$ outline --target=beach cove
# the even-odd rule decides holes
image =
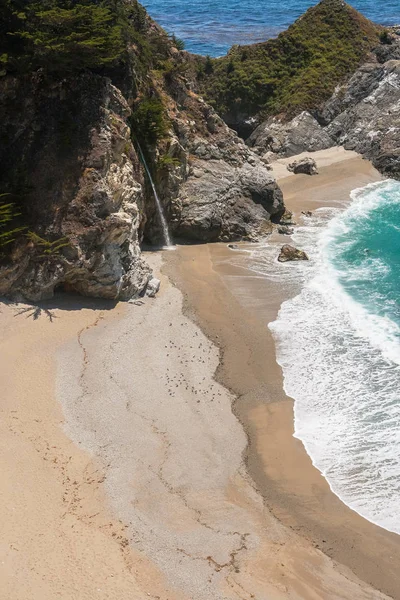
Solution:
[[[8,377],[7,402],[4,407],[2,454],[5,475],[1,493],[7,515],[3,521],[1,578],[5,585],[4,598],[97,598],[222,599],[351,598],[358,599],[399,598],[399,537],[375,526],[346,507],[330,490],[326,481],[313,466],[300,441],[293,437],[293,401],[284,395],[281,371],[276,362],[274,343],[266,324],[274,320],[287,290],[260,277],[231,259],[236,254],[224,244],[180,246],[174,252],[150,253],[148,258],[163,283],[158,297],[117,304],[59,297],[39,306],[3,304],[1,315],[1,368]],[[287,176],[284,168],[277,174],[288,208],[300,219],[302,211],[313,210],[336,199],[346,205],[351,190],[380,179],[380,174],[357,155],[337,149],[318,154],[319,176]],[[283,238],[274,233],[270,241],[278,250]]]

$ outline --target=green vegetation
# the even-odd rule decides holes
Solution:
[[[392,39],[387,30],[383,30],[380,34],[379,38],[381,43],[387,45],[391,45],[392,43]]]
[[[24,235],[40,253],[39,256],[44,257],[59,255],[61,249],[69,245],[69,239],[65,237],[58,238],[52,242],[43,238],[32,231],[27,231],[28,227],[23,224],[22,214],[15,203],[7,201],[13,196],[9,193],[0,194],[0,259],[6,257],[9,249],[18,236]]]
[[[11,244],[21,232],[25,230],[26,228],[18,224],[18,218],[21,214],[13,202],[7,202],[12,194],[2,193],[0,196],[0,255],[5,252],[5,248]]]
[[[276,38],[260,44],[233,47],[227,56],[219,59],[204,59],[201,68],[197,68],[199,86],[208,101],[229,121],[234,121],[240,114],[250,116],[262,112],[266,115],[283,113],[289,116],[296,114],[301,110],[314,108],[331,95],[336,85],[354,71],[370,50],[378,44],[382,28],[377,27],[352,8],[339,0],[323,0],[320,4],[310,9],[287,30]]]
[[[145,9],[135,0],[35,0],[28,2],[24,0],[0,0],[0,70],[12,72],[24,72],[44,67],[48,72],[66,73],[90,69],[97,70],[118,65],[129,59],[134,62],[136,55],[138,66],[145,72],[151,63],[165,57],[165,50],[172,44],[167,35],[160,30],[151,30]]]
[[[167,167],[165,168],[172,167],[180,167],[182,163],[179,159],[175,157],[171,157],[167,155],[164,155],[159,158],[157,162],[157,166],[160,168]]]
[[[69,245],[69,239],[66,237],[62,237],[57,239],[52,242],[43,238],[37,234],[33,232],[28,232],[27,237],[34,246],[41,252],[40,257],[44,257],[53,256],[59,255],[61,249]]]
[[[159,140],[165,136],[168,130],[168,122],[162,101],[156,96],[152,98],[145,98],[134,108],[131,119],[131,125],[132,135],[135,141],[139,143],[144,152],[151,146],[155,146]]]
[[[124,25],[121,13],[111,11],[113,2],[73,2],[66,0],[43,0],[26,3],[20,0],[3,0],[0,30],[1,53],[3,66],[8,70],[24,71],[29,69],[41,67],[54,71],[65,71],[104,66],[120,59],[125,49],[124,38]]]
[[[181,51],[185,49],[185,42],[181,39],[176,37],[173,33],[170,37],[172,44],[175,48]]]

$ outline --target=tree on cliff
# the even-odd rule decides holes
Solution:
[[[127,4],[113,0],[98,1],[94,0],[39,0],[28,2],[20,0],[0,0],[0,62],[7,71],[23,71],[34,68],[44,67],[48,70],[57,71],[74,71],[86,68],[97,68],[109,65],[121,60],[126,50],[128,38],[143,27],[146,11],[136,2]]]

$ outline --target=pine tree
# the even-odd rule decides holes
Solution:
[[[146,11],[137,2],[127,5],[117,0],[34,0],[30,2],[19,0],[0,0],[0,64],[9,71],[23,71],[43,67],[48,70],[65,72],[81,70],[86,68],[94,69],[115,63],[124,58],[129,37],[146,27]]]

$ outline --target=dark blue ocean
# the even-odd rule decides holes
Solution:
[[[169,32],[184,40],[188,51],[200,54],[214,56],[222,56],[234,44],[245,44],[263,41],[276,35],[285,29],[310,7],[317,3],[309,0],[143,0],[143,4],[148,10],[151,16]],[[400,0],[354,0],[351,4],[370,19],[380,24],[391,25],[400,23]]]

